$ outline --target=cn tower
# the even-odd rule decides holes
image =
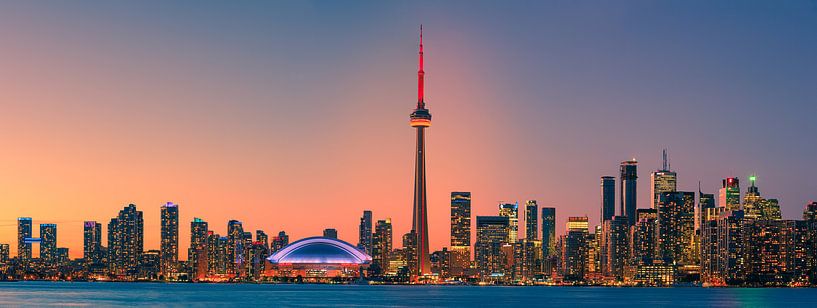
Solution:
[[[425,106],[424,97],[423,43],[422,42],[422,24],[420,30],[419,57],[418,84],[418,99],[416,109],[410,114],[410,125],[417,130],[415,174],[413,209],[413,220],[412,229],[416,235],[416,264],[412,264],[412,268],[417,269],[415,274],[419,277],[430,273],[428,229],[427,214],[427,200],[425,166],[425,141],[424,130],[431,125],[431,115]]]

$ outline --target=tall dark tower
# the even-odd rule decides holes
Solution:
[[[636,199],[637,163],[636,159],[631,159],[633,160],[623,161],[620,165],[620,190],[621,212],[621,216],[627,216],[630,225],[634,225],[637,219],[636,214],[637,203]]]
[[[615,216],[615,177],[611,176],[601,176],[601,209],[600,224],[603,225],[604,221],[611,220]]]
[[[419,276],[430,273],[429,253],[428,242],[427,201],[425,166],[425,157],[424,144],[425,146],[424,129],[431,126],[431,115],[425,107],[424,96],[423,44],[422,43],[422,25],[420,31],[419,58],[418,83],[418,97],[417,106],[410,116],[410,125],[417,129],[415,180],[413,207],[413,220],[412,229],[416,235],[416,263],[411,267],[416,268],[416,274]]]

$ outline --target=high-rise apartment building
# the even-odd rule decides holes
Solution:
[[[40,260],[47,266],[51,266],[55,263],[57,255],[57,224],[40,224],[40,237],[41,241],[40,246]]]
[[[600,259],[601,271],[604,276],[622,280],[624,275],[624,269],[629,259],[629,223],[627,217],[621,216],[614,216],[612,219],[604,221],[602,227],[600,245]]]
[[[161,235],[160,258],[160,268],[161,274],[167,278],[169,274],[176,272],[177,270],[179,243],[179,212],[178,205],[171,202],[168,202],[161,206]]]
[[[357,246],[359,249],[367,254],[371,255],[372,251],[372,239],[373,227],[372,212],[366,209],[360,219],[359,230],[359,240]]]
[[[207,264],[208,244],[208,232],[209,230],[207,222],[199,218],[195,217],[190,224],[190,245],[188,249],[188,263],[193,273],[197,273],[196,278],[199,274],[206,275],[207,265],[199,271],[199,266],[203,264]]]
[[[87,265],[98,265],[102,263],[103,256],[102,247],[102,224],[95,221],[84,221],[83,238],[83,256],[84,260]]]
[[[391,220],[392,219],[388,218],[384,220],[379,220],[376,222],[375,229],[373,236],[372,258],[372,262],[376,269],[378,274],[382,274],[389,266],[389,261],[388,256],[389,256],[393,246],[393,236]]]
[[[17,234],[18,252],[18,259],[24,263],[30,261],[32,257],[32,244],[26,239],[32,238],[32,219],[29,217],[19,217],[18,220],[18,230]]]
[[[662,192],[657,208],[656,256],[667,260],[671,260],[677,264],[689,265],[697,264],[698,254],[693,245],[695,236],[694,227],[695,222],[694,218],[695,196],[695,192]]]
[[[137,210],[135,204],[130,204],[119,212],[117,217],[112,218],[108,225],[108,255],[109,271],[112,275],[117,276],[135,277],[138,273],[138,267],[144,248],[144,226],[143,213]]]

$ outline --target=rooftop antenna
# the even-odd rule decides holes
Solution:
[[[668,163],[667,152],[666,147],[662,152],[662,171],[669,171],[668,167]]]

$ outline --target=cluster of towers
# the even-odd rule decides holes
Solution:
[[[289,237],[283,230],[270,239],[263,230],[256,230],[254,240],[252,232],[245,232],[240,221],[230,220],[227,225],[227,236],[221,236],[208,228],[208,222],[196,217],[190,222],[190,244],[187,261],[179,261],[179,206],[171,201],[161,205],[161,230],[159,250],[144,250],[144,225],[143,212],[138,210],[134,204],[126,205],[107,225],[107,239],[103,242],[103,225],[96,221],[84,221],[83,226],[83,258],[71,260],[68,255],[68,248],[57,248],[57,224],[41,224],[39,237],[33,237],[31,217],[18,218],[18,242],[17,257],[9,258],[9,244],[0,244],[0,280],[8,278],[23,279],[76,279],[194,281],[217,281],[258,280],[266,267],[265,259],[278,250],[289,244]],[[337,238],[336,229],[325,229],[324,236]],[[39,244],[39,257],[35,259],[32,253],[33,244]]]

